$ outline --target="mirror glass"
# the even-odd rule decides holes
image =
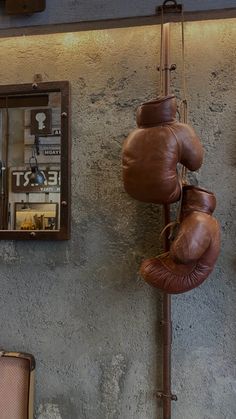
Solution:
[[[12,94],[0,95],[0,231],[1,239],[1,231],[32,232],[31,237],[36,237],[36,232],[59,232],[66,227],[62,225],[61,214],[61,177],[68,172],[66,168],[62,171],[61,157],[62,151],[62,92],[58,91],[36,92],[29,94]],[[64,199],[64,207],[68,204]],[[64,159],[64,164],[69,162]],[[48,238],[45,234],[43,238]]]

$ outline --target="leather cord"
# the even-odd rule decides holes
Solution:
[[[160,63],[159,67],[160,75],[160,92],[162,96],[163,94],[163,59],[163,39],[164,21],[164,11],[162,6],[161,11],[161,32],[160,49]]]
[[[181,122],[188,124],[188,103],[187,96],[186,75],[186,70],[185,49],[185,25],[184,12],[182,7],[181,16],[181,34],[182,40],[181,38],[182,44],[182,77],[183,95],[183,99],[180,104],[180,116]],[[183,166],[182,165],[181,174],[181,181],[182,185],[187,183],[187,168]]]
[[[181,25],[182,45],[182,81],[183,89],[182,112],[182,118],[184,123],[187,123],[188,121],[188,107],[187,96],[186,77],[186,73],[185,54],[185,26],[184,13],[182,8],[181,17]]]
[[[184,12],[182,7],[181,16],[181,38],[182,60],[182,78],[183,98],[180,103],[180,121],[184,123],[188,123],[188,102],[187,97],[186,74],[185,46],[185,25]],[[182,164],[179,173],[179,180],[181,191],[180,199],[178,205],[176,217],[176,220],[171,222],[165,226],[161,232],[160,237],[162,237],[165,231],[170,227],[170,233],[168,239],[173,238],[175,228],[180,224],[180,217],[182,204],[183,190],[183,185],[187,184],[187,168]],[[164,11],[162,6],[161,11],[161,25],[160,58],[160,88],[161,96],[163,93],[163,39],[164,17]]]

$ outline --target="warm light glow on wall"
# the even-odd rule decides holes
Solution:
[[[88,31],[78,32],[73,32],[62,34],[54,34],[53,36],[61,37],[61,38],[63,45],[70,47],[70,46],[74,46],[77,44],[81,44],[81,45],[89,42],[93,42],[95,41],[99,43],[106,42],[107,42],[110,37],[109,38],[109,33],[113,31],[118,31],[118,29],[115,30],[113,29],[109,31],[105,30]]]
[[[28,82],[32,80],[35,73],[41,73],[44,80],[67,79],[75,82],[80,76],[88,79],[91,87],[119,74],[128,77],[131,67],[135,73],[145,78],[153,90],[158,82],[158,76],[155,70],[159,59],[160,31],[160,25],[155,26],[150,26],[87,31],[78,32],[12,37],[1,39],[0,58],[0,68],[1,84]],[[193,60],[192,55],[198,56],[202,60],[214,55],[217,51],[219,43],[224,43],[223,34],[227,33],[229,43],[236,44],[236,19],[186,23],[185,29],[186,51],[186,59],[189,63]],[[173,62],[180,62],[181,40],[180,23],[171,23]],[[137,83],[137,90],[141,88],[137,77],[129,76],[130,83]],[[93,75],[96,70],[96,77]]]
[[[57,46],[60,45],[63,47],[74,47],[77,45],[84,45],[90,43],[96,44],[96,43],[100,44],[109,42],[115,44],[116,40],[122,39],[122,43],[126,44],[126,41],[136,35],[138,41],[141,35],[144,41],[146,37],[150,38],[150,36],[156,37],[160,30],[160,25],[156,26],[152,25],[150,26],[110,29],[106,30],[97,30],[76,32],[60,33],[40,35],[33,35],[4,38],[1,39],[1,44],[10,45],[16,45],[28,47],[32,46],[38,42],[45,44],[45,47],[53,43]],[[203,35],[207,37],[215,33],[219,33],[227,25],[231,25],[231,33],[236,34],[236,19],[228,19],[223,20],[192,22],[186,22],[185,26],[186,30],[186,37],[190,36],[196,40]],[[172,22],[171,26],[174,30],[181,24]],[[121,45],[121,43],[116,44],[118,50]]]

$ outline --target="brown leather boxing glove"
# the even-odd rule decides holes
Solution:
[[[216,200],[214,194],[203,189],[192,186],[185,186],[183,189],[183,197],[181,215],[181,222],[179,230],[175,239],[172,243],[169,252],[155,258],[149,259],[144,261],[141,266],[140,272],[145,281],[151,285],[165,292],[172,294],[182,293],[190,290],[200,285],[206,279],[213,269],[220,251],[220,227],[218,222],[212,215],[216,205]]]
[[[137,115],[137,122],[138,128],[131,133],[125,141],[123,147],[123,179],[126,192],[134,198],[140,201],[161,204],[169,204],[177,201],[180,197],[181,189],[177,172],[177,163],[179,162],[192,171],[198,170],[201,167],[203,158],[203,149],[199,139],[194,131],[189,125],[177,122],[176,117],[176,109],[177,111],[176,99],[174,95],[170,95],[165,97],[159,97],[155,100],[144,103],[138,108]]]

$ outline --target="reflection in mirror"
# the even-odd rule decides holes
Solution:
[[[61,92],[50,92],[45,94],[9,95],[0,97],[0,230],[56,230],[60,228],[61,162]]]
[[[52,203],[27,203],[24,202],[20,203],[15,203],[15,212],[14,228],[17,230],[54,230],[58,229],[58,204]]]
[[[47,206],[52,203],[55,209],[60,201],[60,173],[61,151],[61,92],[53,92],[46,95],[40,96],[34,95],[26,97],[6,97],[4,106],[1,110],[1,145],[0,149],[1,171],[0,183],[1,193],[1,230],[35,230],[47,228],[48,224],[44,218],[48,218]],[[60,225],[60,212],[55,210],[51,218],[57,218],[54,222],[54,229]],[[18,202],[23,206],[30,209],[21,211]],[[38,217],[42,218],[42,222],[34,222]]]

